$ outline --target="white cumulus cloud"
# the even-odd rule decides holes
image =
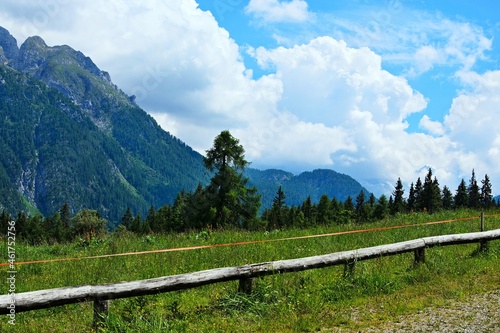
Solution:
[[[424,96],[410,86],[406,79],[391,74],[382,68],[381,57],[367,48],[349,48],[344,41],[338,41],[330,37],[319,37],[306,44],[298,45],[290,48],[280,47],[269,50],[261,47],[255,50],[255,55],[261,66],[274,69],[283,86],[282,98],[278,103],[278,108],[293,114],[299,121],[323,126],[333,133],[341,133],[341,136],[332,134],[321,141],[324,151],[319,151],[314,155],[326,157],[315,162],[362,179],[370,177],[383,178],[389,174],[401,176],[410,181],[424,167],[428,164],[428,159],[439,158],[451,143],[446,140],[423,134],[408,134],[406,118],[412,114],[420,112],[426,108],[427,102]],[[298,151],[310,152],[308,139],[323,132],[316,127],[307,132],[300,133],[289,130],[296,138],[289,147]],[[290,164],[303,162],[308,159],[295,159],[289,153],[280,157]],[[270,148],[275,146],[269,141]]]
[[[303,0],[293,0],[289,1],[279,0],[251,0],[245,9],[246,13],[262,19],[268,22],[302,22],[307,20],[310,16],[307,2]]]
[[[442,123],[437,121],[432,121],[428,115],[424,115],[421,119],[418,126],[431,134],[435,135],[440,136],[444,135],[445,133],[444,127]]]
[[[495,172],[500,162],[500,138],[500,131],[498,127],[500,123],[500,71],[490,71],[483,74],[478,74],[473,72],[463,73],[459,75],[468,85],[469,90],[463,92],[453,100],[449,113],[445,118],[444,123],[451,139],[457,142],[464,156],[470,156],[461,163],[461,169],[470,170],[475,167],[478,174]],[[489,174],[492,180],[500,181],[500,176],[495,173]]]

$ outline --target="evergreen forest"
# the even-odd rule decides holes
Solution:
[[[354,223],[359,224],[377,221],[399,214],[414,214],[418,213],[433,214],[440,211],[468,208],[476,210],[488,210],[499,206],[499,202],[495,202],[492,193],[492,185],[487,174],[482,180],[477,181],[474,169],[468,182],[462,179],[457,189],[453,192],[446,185],[441,188],[430,167],[423,181],[419,178],[411,184],[407,196],[401,178],[396,181],[394,189],[388,199],[384,194],[377,198],[372,194],[366,195],[366,190],[362,189],[356,197],[348,196],[346,200],[341,201],[323,194],[318,201],[313,201],[310,195],[299,205],[288,205],[286,193],[280,185],[276,190],[272,205],[259,213],[261,205],[261,196],[255,186],[250,186],[244,174],[245,167],[250,163],[244,159],[244,149],[226,129],[215,138],[213,147],[207,151],[207,155],[204,159],[205,167],[213,176],[206,186],[199,184],[196,190],[189,192],[182,190],[176,197],[173,204],[166,204],[156,208],[152,205],[145,216],[134,212],[129,206],[123,213],[120,225],[113,231],[118,232],[125,231],[140,234],[180,233],[190,231],[206,231],[225,229],[270,230],[293,228],[307,228],[320,225],[324,226]],[[10,216],[4,209],[0,216],[0,230],[7,230],[8,222],[15,219],[17,237],[33,245],[48,243],[63,243],[77,240],[85,244],[96,241],[112,228],[112,224],[101,216],[97,210],[84,209],[71,216],[70,206],[66,202],[53,216],[44,217],[39,214],[30,215],[20,212],[15,216]]]

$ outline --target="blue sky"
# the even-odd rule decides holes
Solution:
[[[28,36],[39,35],[50,45],[67,44],[91,57],[100,68],[109,72],[114,82],[127,93],[136,95],[138,104],[153,116],[162,127],[202,153],[211,146],[214,137],[224,129],[229,129],[245,146],[247,159],[257,168],[281,168],[296,173],[317,168],[328,168],[351,175],[377,194],[390,192],[399,176],[407,186],[432,168],[441,184],[455,190],[462,178],[469,180],[473,168],[480,179],[489,174],[495,192],[500,181],[500,76],[499,60],[500,6],[496,1],[353,0],[349,1],[276,0],[117,0],[113,1],[55,0],[4,0],[0,5],[0,24],[9,30],[21,44]]]

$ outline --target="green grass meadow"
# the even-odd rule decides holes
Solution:
[[[237,293],[238,281],[213,284],[189,290],[111,301],[108,320],[98,328],[93,328],[93,302],[87,302],[16,314],[15,326],[10,325],[8,316],[0,316],[0,332],[174,332],[295,332],[334,331],[340,328],[358,330],[379,325],[400,315],[412,313],[427,307],[442,306],[474,294],[500,289],[500,240],[489,242],[488,253],[477,253],[479,244],[459,245],[426,249],[426,264],[413,267],[413,253],[374,259],[357,263],[352,277],[344,278],[344,266],[339,266],[258,278],[252,295]],[[65,245],[28,246],[21,243],[16,244],[16,262],[62,258],[76,258],[108,254],[260,240],[277,240],[262,243],[183,251],[17,265],[16,288],[17,293],[59,287],[122,282],[193,272],[208,269],[285,259],[305,257],[392,243],[429,236],[480,231],[479,212],[464,210],[432,214],[402,215],[375,223],[359,225],[354,224],[267,232],[253,232],[236,230],[192,232],[180,234],[137,236],[126,232],[109,234],[104,239],[86,244],[77,242]],[[407,228],[293,240],[278,240],[284,238],[382,227],[415,224]],[[486,216],[486,230],[500,229],[500,217]],[[464,218],[478,216],[474,220],[432,225],[420,225],[426,222]],[[6,282],[0,284],[1,295],[8,292],[7,267],[0,267]],[[7,263],[7,248],[4,240],[0,245],[3,261]]]

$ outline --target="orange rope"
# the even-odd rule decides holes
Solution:
[[[440,224],[456,222],[476,219],[479,217],[475,217],[461,218],[457,219],[428,222],[415,224],[395,226],[383,227],[368,229],[355,230],[321,234],[291,237],[275,239],[259,240],[230,243],[220,244],[204,245],[175,248],[143,251],[122,253],[91,256],[72,258],[62,258],[41,260],[18,262],[14,265],[22,265],[43,263],[80,260],[89,259],[107,258],[114,257],[156,253],[177,252],[222,247],[226,247],[257,244],[262,243],[284,241],[304,239],[335,236],[360,233],[398,229],[420,226]],[[0,267],[9,266],[9,263],[0,263]],[[488,215],[489,217],[494,216],[500,216],[500,214],[493,215]]]

